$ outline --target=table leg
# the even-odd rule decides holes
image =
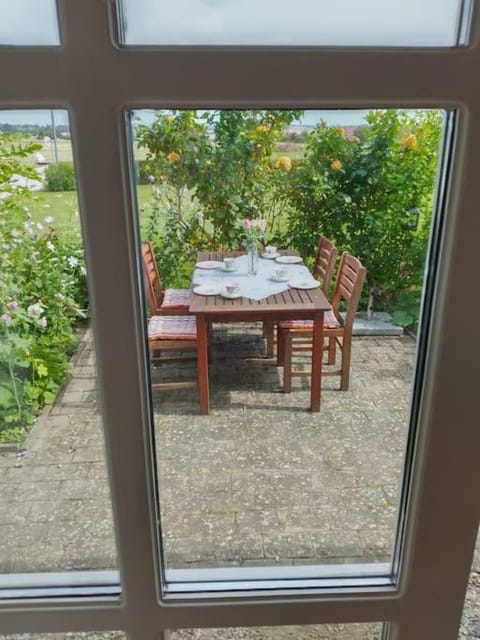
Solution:
[[[201,314],[196,315],[197,333],[197,357],[198,379],[198,384],[200,400],[200,413],[205,415],[209,413],[209,382],[208,359],[208,347],[207,324],[205,315]]]
[[[324,311],[316,311],[314,317],[312,356],[311,387],[311,412],[320,412],[321,381],[323,352],[323,323]]]

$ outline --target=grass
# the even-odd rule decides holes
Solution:
[[[53,217],[54,221],[51,225],[64,237],[68,237],[70,234],[79,232],[80,224],[78,200],[76,191],[54,192],[43,191],[33,193],[33,200],[27,203],[36,222],[44,222],[45,217],[49,216]],[[151,187],[148,185],[138,185],[137,190],[138,205],[140,211],[151,202]]]

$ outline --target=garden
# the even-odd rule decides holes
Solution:
[[[307,131],[291,128],[303,116],[299,110],[227,110],[219,111],[159,111],[151,124],[135,123],[136,148],[140,151],[136,161],[141,234],[152,242],[163,279],[167,286],[188,286],[196,252],[202,249],[236,249],[242,246],[243,218],[263,218],[266,222],[265,243],[296,249],[311,264],[320,235],[327,235],[341,251],[348,250],[361,259],[368,271],[363,310],[389,310],[397,323],[416,331],[425,259],[434,201],[443,119],[441,111],[372,111],[353,132],[321,122]],[[20,441],[42,407],[51,402],[68,373],[69,361],[89,316],[83,248],[77,219],[73,169],[50,166],[49,192],[35,193],[11,186],[12,176],[38,177],[26,160],[39,148],[38,142],[15,134],[0,133],[0,442]],[[179,261],[178,246],[184,247]]]

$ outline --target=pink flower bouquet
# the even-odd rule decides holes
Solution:
[[[253,248],[257,246],[258,241],[262,239],[264,235],[266,228],[266,221],[263,219],[254,219],[246,218],[242,220],[243,236],[245,240],[245,245],[247,249]]]

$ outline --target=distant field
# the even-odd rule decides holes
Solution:
[[[305,143],[285,142],[280,142],[273,153],[273,159],[283,155],[287,155],[292,159],[301,159],[305,152],[306,147]],[[63,161],[72,162],[73,158],[71,140],[59,138],[57,141],[57,147],[58,161]],[[40,151],[49,164],[55,162],[55,151],[53,141],[47,144],[40,141],[36,141],[42,144],[42,148]],[[144,159],[147,152],[143,149],[138,149],[135,144],[134,151],[134,159],[139,160]],[[35,164],[35,157],[32,155],[26,158],[25,162],[29,164]]]
[[[57,138],[57,144],[56,146],[59,162],[73,162],[72,144],[70,139]],[[39,151],[44,157],[47,163],[51,164],[55,162],[55,146],[53,140],[46,144],[40,140],[36,140],[37,143],[41,144],[42,148]],[[135,145],[134,150],[134,155],[135,159],[144,159],[146,154],[144,149],[139,150]],[[36,164],[35,154],[26,157],[25,163],[32,164]]]

